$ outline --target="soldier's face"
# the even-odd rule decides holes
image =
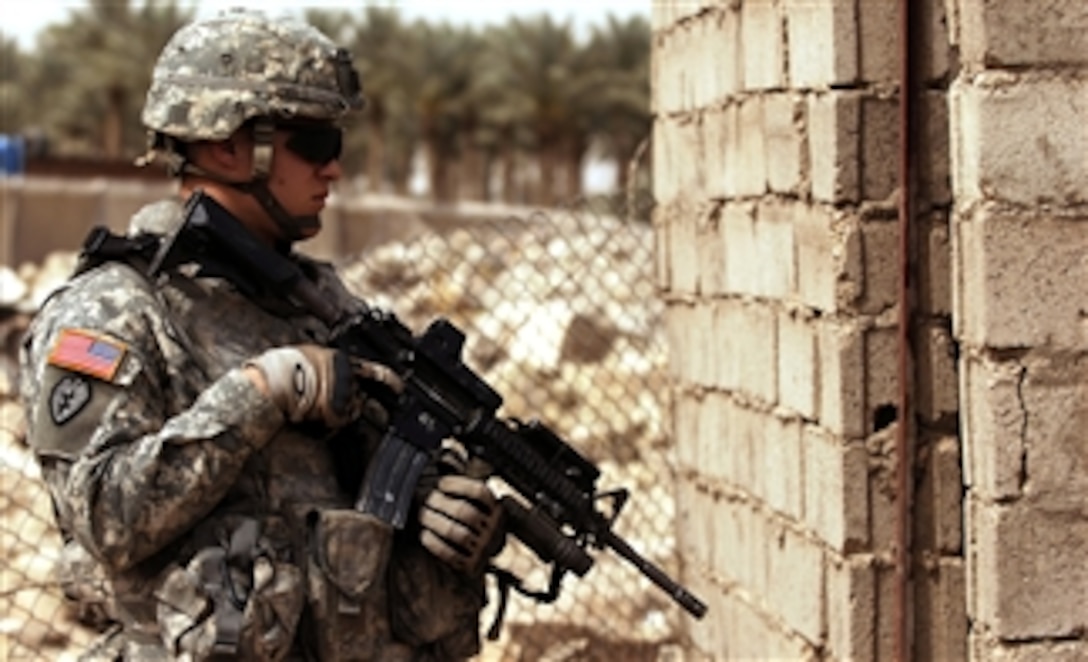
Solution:
[[[340,129],[326,125],[317,126],[277,128],[273,140],[274,148],[268,187],[286,211],[293,216],[316,216],[324,209],[333,183],[341,178],[343,173],[339,159],[342,141]]]

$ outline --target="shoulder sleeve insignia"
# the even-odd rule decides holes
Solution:
[[[69,375],[62,378],[56,383],[51,391],[49,401],[49,411],[53,423],[58,426],[62,426],[77,415],[91,399],[91,390],[90,383],[81,376]]]
[[[48,356],[48,364],[106,381],[112,381],[127,351],[127,346],[121,342],[90,331],[78,329],[62,329]]]

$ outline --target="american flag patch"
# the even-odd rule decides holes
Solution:
[[[119,367],[127,349],[125,344],[85,330],[73,329],[64,329],[60,333],[48,357],[48,363],[52,365],[107,381],[112,381]]]

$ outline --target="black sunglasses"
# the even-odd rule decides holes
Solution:
[[[309,163],[320,166],[324,166],[341,156],[343,147],[343,133],[341,128],[328,125],[288,125],[277,125],[277,127],[290,133],[285,143],[287,149]]]

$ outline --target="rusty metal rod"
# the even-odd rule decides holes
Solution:
[[[899,233],[898,314],[897,347],[898,424],[896,429],[897,481],[897,503],[895,657],[900,662],[913,662],[914,628],[914,602],[912,537],[913,533],[913,477],[915,460],[914,427],[914,373],[913,332],[916,278],[915,273],[915,188],[917,167],[918,107],[921,87],[918,60],[919,45],[922,35],[919,26],[921,3],[915,0],[899,0],[899,48],[900,52],[899,111],[899,202],[898,215]]]

